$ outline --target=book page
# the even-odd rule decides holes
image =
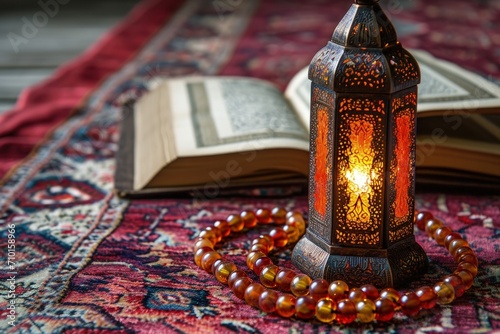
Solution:
[[[222,77],[194,78],[173,79],[168,81],[168,89],[170,96],[173,125],[176,149],[180,157],[211,155],[259,150],[273,148],[282,148],[308,150],[308,131],[276,87],[262,80],[247,78]]]
[[[426,52],[417,50],[410,50],[418,62],[420,66],[422,74],[422,81],[419,87],[418,108],[418,112],[424,114],[427,112],[437,110],[449,111],[465,110],[471,113],[476,113],[481,112],[481,109],[496,108],[500,108],[500,88],[496,85],[482,77],[478,75],[449,62],[435,58],[430,54]]]
[[[310,116],[311,86],[311,82],[308,78],[308,67],[305,67],[294,76],[288,85],[285,92],[285,96],[297,113],[302,121],[305,125],[307,129],[310,129]]]
[[[482,77],[448,62],[436,58],[426,52],[417,50],[410,50],[420,65],[422,80],[419,86],[418,103],[419,116],[424,116],[433,111],[456,111],[465,110],[471,113],[475,113],[493,108],[500,109],[500,88]],[[308,66],[297,73],[291,81],[286,90],[285,95],[302,119],[309,122],[310,90],[310,82],[308,78]]]

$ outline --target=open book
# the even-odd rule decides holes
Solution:
[[[122,125],[114,187],[121,196],[148,194],[175,191],[198,190],[215,193],[230,187],[279,184],[306,183],[308,171],[310,85],[306,68],[297,73],[289,84],[284,95],[272,84],[258,79],[238,77],[188,77],[163,80],[137,102],[126,108]],[[417,152],[417,184],[453,184],[468,187],[500,187],[500,88],[479,76],[420,51],[412,51],[421,66],[422,80],[419,90]]]

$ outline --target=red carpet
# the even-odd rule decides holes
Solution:
[[[201,230],[231,213],[259,207],[281,206],[307,213],[307,197],[299,195],[284,199],[236,197],[202,201],[192,199],[121,200],[112,193],[121,102],[144,94],[153,78],[197,74],[247,75],[271,80],[283,88],[296,71],[306,65],[318,49],[325,44],[350,2],[326,1],[241,1],[230,11],[218,13],[212,2],[145,1],[127,18],[81,57],[61,68],[53,78],[25,92],[15,110],[0,116],[0,174],[5,175],[0,191],[0,255],[7,260],[9,230],[15,230],[15,254],[12,268],[1,271],[0,331],[15,333],[258,333],[395,332],[486,333],[500,330],[499,250],[500,246],[500,200],[497,196],[453,195],[442,189],[442,194],[418,193],[417,208],[429,210],[465,237],[479,257],[479,273],[473,287],[451,305],[437,307],[411,318],[399,314],[391,323],[355,324],[345,327],[265,315],[232,295],[227,287],[196,267],[192,259],[193,240]],[[405,8],[391,6],[389,10],[405,47],[420,48],[491,78],[500,78],[500,28],[500,7],[496,1],[443,1],[422,0],[397,2]],[[430,272],[409,286],[433,285],[454,268],[453,259],[422,234],[416,238],[425,248],[431,261]],[[249,245],[248,236],[230,238],[225,255],[243,268],[245,252]],[[272,257],[281,265],[290,266],[290,250]],[[9,308],[8,292],[15,294],[15,309]],[[15,276],[13,293],[8,279]]]

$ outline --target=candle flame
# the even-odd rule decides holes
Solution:
[[[358,191],[355,191],[357,194],[368,191],[369,186],[370,178],[369,174],[355,167],[353,170],[349,170],[346,174],[346,178],[357,186]]]

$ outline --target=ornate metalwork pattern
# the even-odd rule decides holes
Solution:
[[[412,109],[413,112],[417,105],[417,93],[416,89],[412,89],[410,92],[406,91],[399,94],[395,96],[392,102],[392,110],[394,114],[400,113],[404,108],[407,108]]]
[[[325,272],[326,279],[330,281],[337,280],[342,280],[348,282],[352,286],[360,286],[369,282],[377,287],[384,286],[388,284],[392,285],[390,271],[387,260],[382,258],[349,256],[332,256],[329,260],[329,265],[335,269]]]
[[[389,229],[389,243],[393,243],[413,235],[414,229],[413,225],[411,224],[404,224],[404,225],[394,228]]]
[[[379,26],[379,30],[381,38],[381,47],[386,48],[397,43],[398,41],[397,34],[395,28],[386,15],[382,10],[380,6],[375,6],[375,15],[377,18],[377,22]]]
[[[343,49],[333,43],[329,42],[326,46],[317,53],[311,63],[309,70],[309,78],[312,82],[324,85],[325,86],[333,86],[333,77],[334,69],[339,58],[343,51]]]
[[[294,264],[297,268],[303,272],[307,272],[311,277],[315,278],[319,278],[325,276],[323,271],[327,263],[328,257],[329,259],[329,254],[306,238],[302,238],[298,243],[292,255]]]
[[[385,114],[385,104],[383,100],[376,99],[376,100],[371,99],[367,98],[341,98],[339,105],[339,113],[343,113],[349,111],[354,112],[352,111],[359,112],[372,112],[376,111],[376,112],[381,114]]]
[[[332,41],[340,45],[361,48],[359,47],[381,48],[393,45],[397,42],[397,36],[394,27],[381,8],[377,3],[370,7],[360,6],[352,6],[332,35]]]
[[[341,90],[349,89],[349,91],[364,91],[367,89],[371,89],[375,92],[379,91],[382,92],[388,89],[389,84],[388,77],[385,72],[385,68],[383,60],[383,54],[379,51],[367,51],[361,52],[358,50],[355,49],[351,50],[346,50],[339,63],[339,67],[337,73],[336,83],[339,84],[334,88]]]
[[[352,20],[354,19],[357,9],[357,8],[352,5],[346,14],[340,22],[334,31],[332,36],[331,41],[339,45],[346,46],[349,32],[352,24]]]
[[[413,238],[409,238],[407,241],[398,243],[398,244],[389,249],[389,260],[390,266],[393,272],[394,284],[399,286],[407,283],[408,278],[414,277],[420,273],[426,272],[428,268],[428,260],[426,255],[418,244]]]
[[[356,231],[359,233],[351,232],[344,232],[337,229],[335,232],[335,237],[338,243],[344,245],[351,245],[349,246],[358,245],[362,245],[365,247],[376,246],[380,244],[381,240],[379,233],[368,233]],[[341,228],[344,230],[347,228]],[[351,230],[353,229],[348,229]]]
[[[417,85],[420,81],[420,70],[418,64],[413,56],[409,52],[402,48],[400,44],[394,47],[389,49],[386,53],[386,57],[389,62],[392,73],[394,85],[393,91],[397,91],[401,90]]]
[[[380,37],[379,29],[375,15],[374,11],[369,7],[359,7],[357,14],[353,21],[351,26],[350,33],[347,38],[348,45],[352,46],[363,47],[380,47],[381,42]]]

